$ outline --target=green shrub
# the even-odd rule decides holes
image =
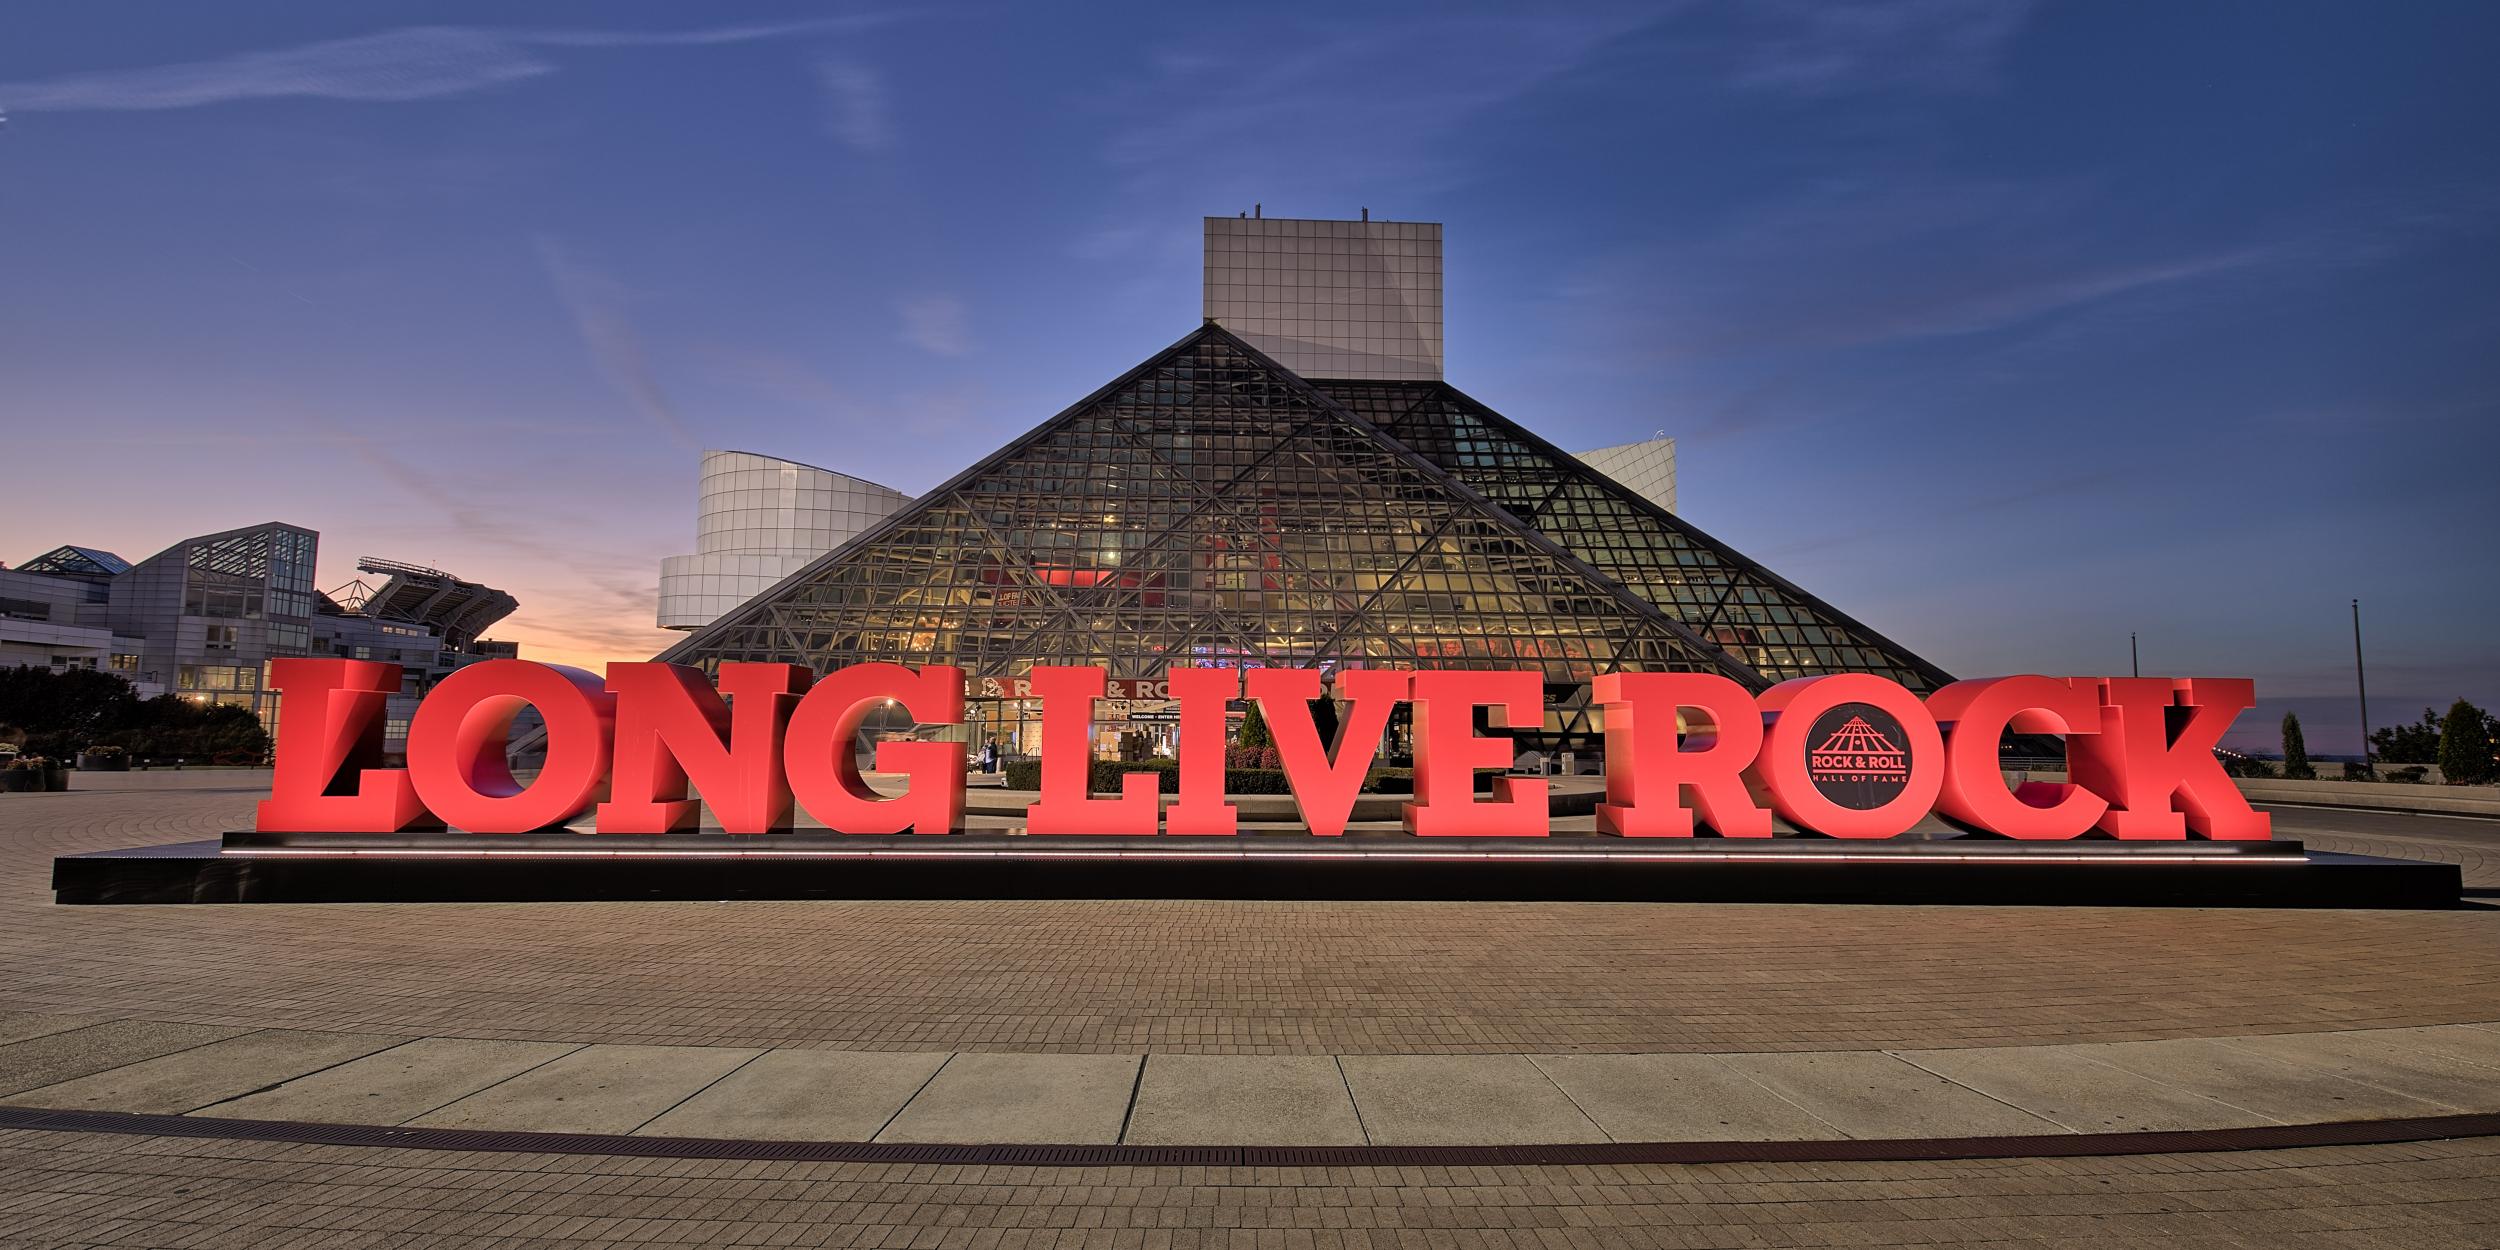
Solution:
[[[2226,773],[2231,776],[2245,778],[2270,778],[2276,775],[2272,765],[2266,761],[2250,756],[2231,756],[2223,760]]]
[[[2412,765],[2391,770],[2388,775],[2390,781],[2400,783],[2421,783],[2427,775],[2427,768],[2419,765]]]
[[[2477,785],[2491,781],[2494,773],[2494,748],[2489,719],[2483,711],[2464,699],[2457,699],[2442,724],[2439,765],[2446,782],[2457,785]]]
[[[116,674],[80,669],[62,671],[21,667],[0,669],[0,723],[17,727],[8,734],[29,753],[70,759],[83,750],[107,745],[120,747],[137,756],[258,763],[268,755],[272,744],[256,714],[247,707],[195,703],[172,693],[141,701],[128,682]]]

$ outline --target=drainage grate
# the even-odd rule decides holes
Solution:
[[[2187,1153],[2370,1144],[2500,1135],[2500,1113],[2212,1130],[1877,1140],[1637,1143],[1472,1146],[1327,1146],[965,1145],[850,1142],[794,1142],[342,1125],[0,1106],[0,1128],[409,1149],[725,1160],[1062,1166],[1367,1166],[1592,1165],[1915,1160]]]

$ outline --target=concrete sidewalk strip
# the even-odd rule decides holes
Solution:
[[[102,1110],[156,1114],[180,1114],[266,1088],[401,1044],[405,1038],[366,1034],[292,1030],[262,1030],[120,1067],[17,1095],[19,1103],[59,1109]]]
[[[2384,1031],[2359,1032],[2298,1034],[2229,1038],[2225,1044],[2252,1053],[2266,1055],[2437,1104],[2451,1112],[2500,1112],[2500,1074],[2488,1067],[2394,1044],[2381,1035]]]
[[[1344,1056],[1340,1061],[1365,1129],[1374,1145],[1475,1144],[1538,1144],[1607,1141],[1607,1135],[1526,1055]]]
[[[630,1133],[763,1053],[753,1048],[595,1044],[574,1051],[408,1121],[424,1127],[614,1134]]]
[[[1900,1138],[2045,1134],[2070,1131],[2050,1119],[2021,1110],[1887,1054],[1875,1052],[1734,1053],[1721,1058],[1733,1068],[1853,1138]]]
[[[2486,1026],[2464,1025],[2447,1025],[2349,1032],[2338,1035],[2363,1044],[2383,1043],[2390,1046],[2417,1051],[2456,1061],[2500,1069],[2500,1031]]]
[[[17,1011],[0,1011],[0,1044],[12,1043],[89,1026],[100,1022],[97,1016],[89,1015],[70,1015]]]
[[[753,1140],[861,1141],[869,1140],[917,1093],[948,1059],[948,1053],[857,1052],[776,1049],[763,1054],[635,1130],[644,1135]]]
[[[251,1032],[245,1028],[132,1020],[116,1020],[0,1045],[0,1095],[13,1098],[21,1093]]]
[[[2079,1054],[2130,1073],[2237,1106],[2284,1123],[2313,1123],[2376,1118],[2406,1118],[2447,1113],[2449,1108],[2279,1058],[2235,1048],[2222,1039],[2171,1039],[2135,1042],[2080,1044],[2070,1048]]]
[[[2097,1061],[2068,1046],[1951,1049],[1891,1052],[1899,1059],[2077,1132],[2095,1133],[2250,1127],[2279,1123],[2271,1117]]]
[[[1367,1139],[1336,1060],[1327,1056],[1211,1056],[1166,1054],[1147,1057],[1123,1141],[1135,1144],[1170,1145],[1362,1145]]]
[[[877,1137],[877,1141],[970,1144],[1115,1144],[1134,1091],[1142,1055],[961,1053],[954,1055]]]
[[[1619,1142],[1815,1140],[1841,1137],[1839,1131],[1708,1054],[1532,1055],[1530,1058],[1610,1137]]]
[[[2500,1112],[2500,1026],[2469,1024],[2116,1043],[1881,1051],[1488,1055],[1141,1055],[869,1052],[425,1038],[117,1020],[93,1023],[0,1014],[0,1030],[71,1026],[0,1044],[0,1100],[18,1106],[253,1119],[754,1140],[890,1141],[963,1144],[1384,1145],[1899,1138],[2208,1129]]]
[[[379,1125],[397,1125],[583,1047],[576,1043],[440,1038],[422,1038],[261,1091],[199,1109],[191,1114],[227,1118]]]

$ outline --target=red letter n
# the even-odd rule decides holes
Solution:
[[[695,667],[658,662],[612,663],[606,669],[606,689],[617,696],[610,798],[597,807],[597,832],[655,834],[696,827],[707,803],[725,834],[756,834],[790,828],[793,796],[784,769],[781,739],[784,726],[813,674],[801,666],[758,663],[723,663],[717,693]],[[687,799],[690,779],[702,802]]]

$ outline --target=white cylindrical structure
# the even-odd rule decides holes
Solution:
[[[882,485],[823,468],[740,451],[714,450],[702,454],[696,553],[663,558],[657,620],[661,628],[689,630],[704,626],[898,510],[911,497]]]

